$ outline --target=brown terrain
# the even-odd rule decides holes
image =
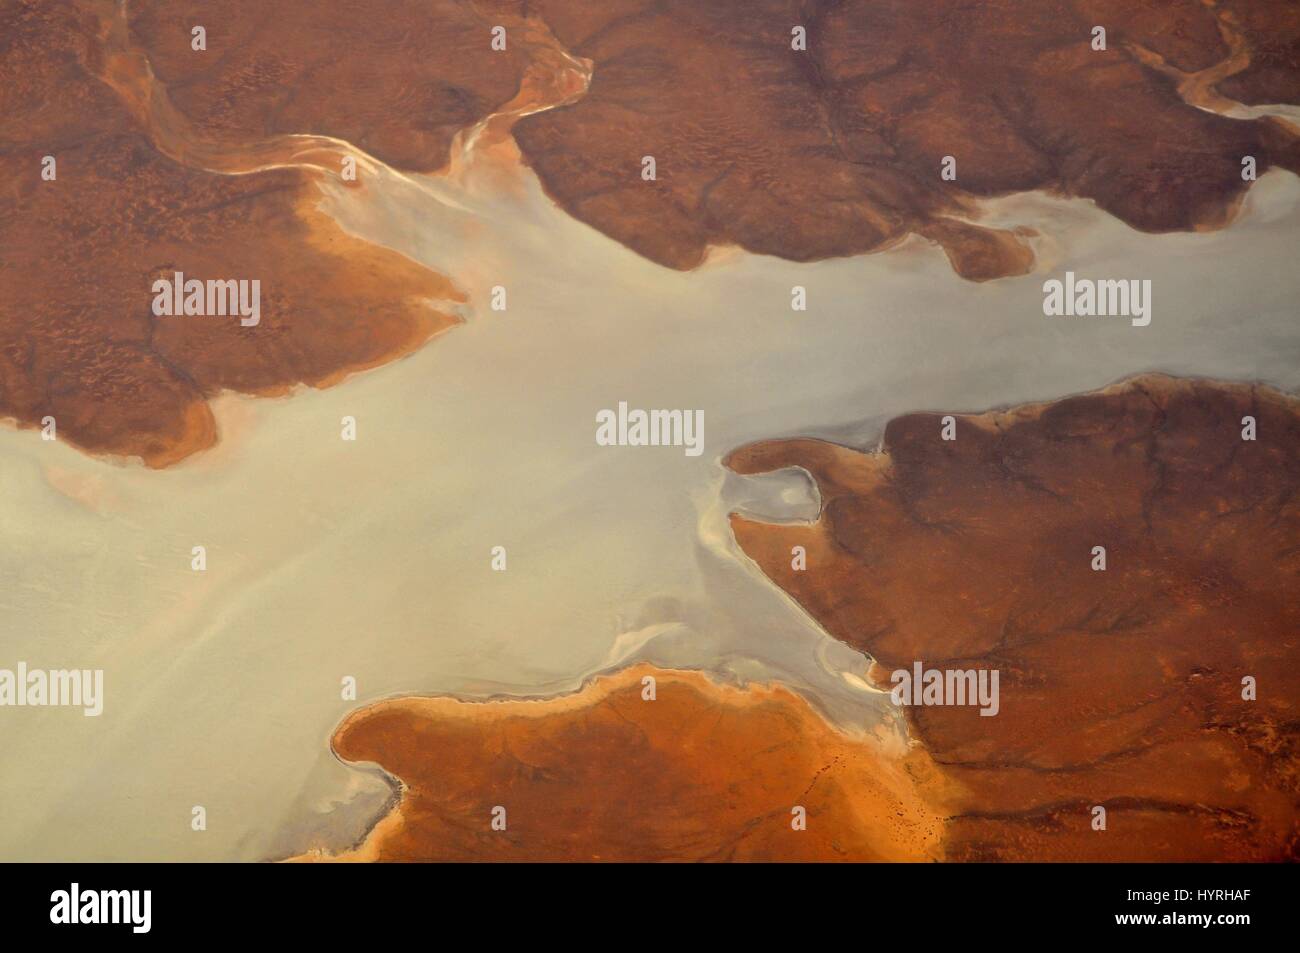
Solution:
[[[340,856],[313,854],[299,860],[701,860],[935,860],[943,818],[916,796],[917,784],[941,785],[924,752],[906,753],[892,736],[850,737],[832,728],[800,698],[780,687],[740,689],[721,685],[698,673],[662,670],[643,665],[598,678],[575,694],[548,699],[464,702],[451,698],[404,698],[372,704],[350,715],[334,734],[334,750],[350,762],[375,762],[402,780],[401,801],[357,849]],[[491,829],[492,809],[506,808],[506,830]],[[806,830],[794,830],[792,808],[806,808]],[[656,679],[655,700],[644,700],[642,678]]]
[[[1219,82],[1219,91],[1230,99],[1251,105],[1294,104],[1300,101],[1300,17],[1300,3],[1260,3],[1255,0],[1220,0],[1219,6],[1249,39],[1251,51],[1244,68]]]
[[[206,401],[223,388],[274,395],[304,383],[319,387],[407,352],[457,319],[422,300],[460,300],[451,283],[388,251],[351,239],[316,208],[318,179],[356,149],[400,170],[432,173],[454,164],[456,138],[496,114],[498,138],[512,129],[524,157],[563,208],[651,259],[679,269],[697,266],[714,244],[805,260],[883,249],[915,233],[943,246],[959,274],[978,280],[1027,272],[1034,262],[1023,231],[981,228],[973,199],[1035,188],[1088,198],[1138,229],[1212,228],[1228,221],[1244,191],[1240,157],[1297,169],[1296,130],[1276,119],[1228,120],[1189,104],[1225,109],[1234,95],[1248,102],[1296,102],[1298,14],[1290,2],[955,0],[926,4],[895,0],[577,3],[573,0],[399,0],[378,12],[338,0],[187,2],[88,0],[16,0],[0,12],[0,392],[0,414],[28,427],[53,414],[64,437],[80,447],[166,465],[210,444],[217,435]],[[194,278],[259,278],[265,291],[262,324],[151,316],[151,281],[176,269]],[[1094,23],[1108,27],[1108,51],[1089,48]],[[657,180],[640,179],[642,155],[657,157]],[[807,51],[791,50],[792,26],[807,27]],[[59,160],[56,181],[39,178],[44,155]],[[508,28],[507,49],[491,50],[492,26]],[[938,176],[944,155],[957,159],[956,182]],[[193,26],[207,30],[207,50],[191,49]]]
[[[166,91],[150,84],[147,64],[113,47],[118,29],[111,4],[10,3],[0,10],[3,79],[0,83],[0,165],[6,186],[0,201],[0,413],[27,427],[52,414],[63,438],[88,450],[141,457],[150,466],[167,466],[217,439],[207,399],[226,388],[252,394],[279,394],[300,383],[320,386],[405,353],[457,320],[430,308],[425,300],[461,301],[450,282],[393,253],[349,237],[317,208],[316,170],[304,166],[221,176],[183,163],[168,155],[176,130],[161,130],[150,119],[167,114]],[[154,317],[152,282],[175,271],[199,278],[258,278],[262,285],[260,325],[248,328],[232,317]],[[40,179],[42,156],[57,158],[57,180]]]
[[[941,415],[917,412],[891,421],[876,453],[803,439],[758,443],[733,452],[727,464],[745,474],[798,466],[811,473],[821,491],[822,513],[812,524],[768,524],[733,514],[734,535],[746,553],[835,637],[875,658],[870,675],[885,690],[891,670],[914,667],[999,670],[1001,711],[983,718],[974,707],[906,707],[911,736],[929,753],[956,799],[951,801],[941,847],[946,859],[1295,860],[1300,849],[1300,586],[1300,401],[1261,386],[1214,384],[1152,375],[1052,403],[956,418],[956,440],[941,440]],[[1258,440],[1242,440],[1242,417],[1257,419]],[[1092,807],[1107,808],[1107,830],[1092,830]],[[791,547],[807,550],[807,570],[792,570]],[[1106,548],[1106,570],[1092,569],[1094,545]],[[1257,680],[1258,699],[1243,700],[1244,677]]]
[[[524,118],[514,131],[526,159],[564,209],[656,261],[684,269],[701,263],[710,245],[734,244],[755,252],[805,261],[886,248],[914,232],[942,244],[960,275],[978,280],[1025,272],[1033,257],[1016,237],[966,222],[979,213],[971,199],[1037,189],[1086,198],[1135,228],[1152,231],[1213,227],[1226,223],[1249,184],[1241,180],[1241,157],[1255,155],[1261,172],[1271,165],[1300,169],[1295,129],[1273,120],[1233,121],[1190,106],[1147,53],[1180,70],[1202,70],[1232,58],[1223,78],[1252,100],[1300,103],[1296,5],[1288,0],[1244,0],[1217,5],[1197,0],[937,0],[837,0],[833,2],[636,0],[596,4],[532,0],[521,6],[544,19],[562,46],[595,64],[589,92],[573,105]],[[940,179],[941,161],[950,154],[958,163],[955,183]],[[1107,51],[1090,49],[1092,26],[1107,27]],[[656,181],[640,180],[643,155],[656,157]],[[795,24],[807,28],[807,51],[790,49]]]
[[[564,209],[660,264],[691,269],[717,244],[804,261],[869,252],[918,234],[943,246],[959,274],[978,281],[1030,270],[1033,254],[1016,233],[975,226],[978,198],[1038,189],[1087,198],[1136,228],[1153,231],[1222,226],[1249,185],[1241,179],[1241,157],[1255,155],[1260,174],[1272,165],[1300,168],[1295,129],[1270,118],[1246,122],[1211,115],[1186,102],[1168,71],[1204,72],[1249,102],[1300,103],[1297,13],[1287,0],[1134,2],[1130,0],[948,0],[920,5],[906,0],[722,0],[627,0],[598,4],[561,0],[406,1],[367,23],[351,6],[294,0],[269,11],[256,0],[237,0],[216,19],[201,1],[133,3],[130,31],[183,112],[204,129],[240,139],[303,131],[346,139],[396,167],[426,172],[444,167],[454,134],[505,104],[532,65],[548,68],[557,48],[591,65],[590,89],[566,105],[522,117],[513,130],[524,157]],[[209,20],[223,55],[206,59],[189,51],[189,26]],[[500,23],[511,38],[504,53],[490,51],[485,32]],[[940,178],[941,161],[950,154],[957,162],[956,182]],[[1107,27],[1107,51],[1090,49],[1095,25]],[[806,51],[790,48],[795,25],[807,29]],[[644,155],[656,158],[656,180],[640,178]]]

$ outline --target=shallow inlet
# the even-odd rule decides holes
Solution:
[[[6,622],[0,665],[105,668],[105,713],[97,720],[72,709],[7,709],[0,775],[0,856],[9,859],[255,859],[352,841],[390,793],[378,774],[339,764],[327,749],[330,730],[354,704],[339,699],[340,678],[357,677],[360,703],[393,693],[542,694],[575,688],[586,675],[637,659],[793,684],[844,726],[874,727],[891,713],[857,678],[867,661],[828,638],[734,548],[725,515],[739,505],[768,516],[809,517],[815,506],[806,482],[792,472],[768,482],[726,475],[718,461],[729,449],[756,439],[806,434],[871,445],[887,418],[913,409],[972,410],[1088,390],[1143,369],[1270,382],[1290,390],[1300,386],[1293,238],[1300,223],[1300,182],[1271,172],[1250,193],[1240,221],[1224,233],[1153,236],[1135,233],[1084,203],[1027,195],[991,204],[989,222],[1038,228],[1036,274],[977,286],[955,277],[940,250],[918,240],[883,254],[803,265],[725,250],[695,273],[665,271],[558,211],[513,159],[507,141],[442,179],[370,171],[359,190],[326,184],[325,207],[351,231],[429,264],[470,293],[469,321],[407,359],[324,390],[268,401],[224,396],[216,405],[223,441],[214,451],[162,473],[89,458],[31,432],[0,431],[0,603]],[[1125,318],[1044,318],[1041,283],[1070,269],[1082,277],[1153,279],[1152,325],[1134,329]],[[705,454],[695,459],[672,447],[597,447],[594,415],[623,399],[632,406],[703,409]],[[207,546],[209,570],[190,571],[190,548]],[[789,309],[794,284],[808,287],[808,312]],[[488,309],[492,285],[507,287],[508,310]],[[207,808],[208,831],[190,831],[191,806]],[[342,416],[357,417],[357,442],[339,440]],[[507,547],[508,571],[491,571],[490,548]]]

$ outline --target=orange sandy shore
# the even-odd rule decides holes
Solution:
[[[466,702],[450,698],[400,698],[368,706],[350,715],[334,734],[334,750],[347,761],[377,763],[402,781],[400,802],[356,849],[340,855],[308,854],[296,860],[402,861],[417,860],[650,860],[937,860],[943,816],[931,805],[944,783],[923,752],[909,752],[891,733],[854,737],[837,731],[799,697],[782,687],[737,688],[717,683],[703,674],[638,666],[596,678],[575,694],[546,699]],[[506,830],[492,830],[492,810],[499,805],[506,810]],[[806,809],[806,830],[793,829],[795,807]],[[644,700],[644,677],[656,681],[656,699]]]

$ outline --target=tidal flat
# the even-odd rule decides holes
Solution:
[[[1300,182],[1286,172],[1264,175],[1224,232],[1142,235],[1081,201],[1026,194],[987,204],[985,224],[1036,228],[1034,273],[975,285],[957,277],[939,247],[917,238],[881,254],[804,264],[722,249],[695,271],[668,271],[566,215],[549,200],[506,142],[461,159],[447,176],[398,175],[379,165],[354,189],[325,181],[321,208],[350,232],[450,277],[467,298],[459,325],[408,357],[330,387],[262,400],[226,394],[213,403],[221,438],[216,447],[162,472],[90,457],[30,430],[0,432],[0,527],[5,659],[48,668],[104,669],[103,715],[40,708],[9,711],[0,771],[0,857],[31,860],[263,859],[355,843],[392,796],[380,773],[340,763],[328,747],[333,729],[357,706],[399,694],[536,697],[577,689],[588,677],[636,662],[713,672],[726,682],[775,681],[794,689],[838,725],[902,731],[886,696],[863,682],[869,659],[829,637],[737,549],[726,517],[737,508],[770,518],[805,518],[814,507],[806,480],[728,475],[720,461],[732,449],[757,440],[806,435],[869,448],[888,419],[913,410],[978,411],[1094,389],[1144,370],[1300,387],[1293,237],[1300,224]],[[1150,324],[1043,316],[1043,282],[1069,269],[1084,277],[1151,280],[1154,305]],[[596,413],[619,404],[702,410],[706,437],[698,458],[671,447],[598,445]],[[504,312],[487,307],[495,286],[509,289]],[[807,288],[807,311],[790,310],[793,286]],[[206,808],[207,831],[190,830],[193,806]],[[356,418],[357,440],[340,440],[341,418]],[[191,570],[193,546],[206,546],[207,570]],[[340,682],[355,677],[357,700],[342,699]],[[490,565],[496,546],[509,554],[505,572]]]

